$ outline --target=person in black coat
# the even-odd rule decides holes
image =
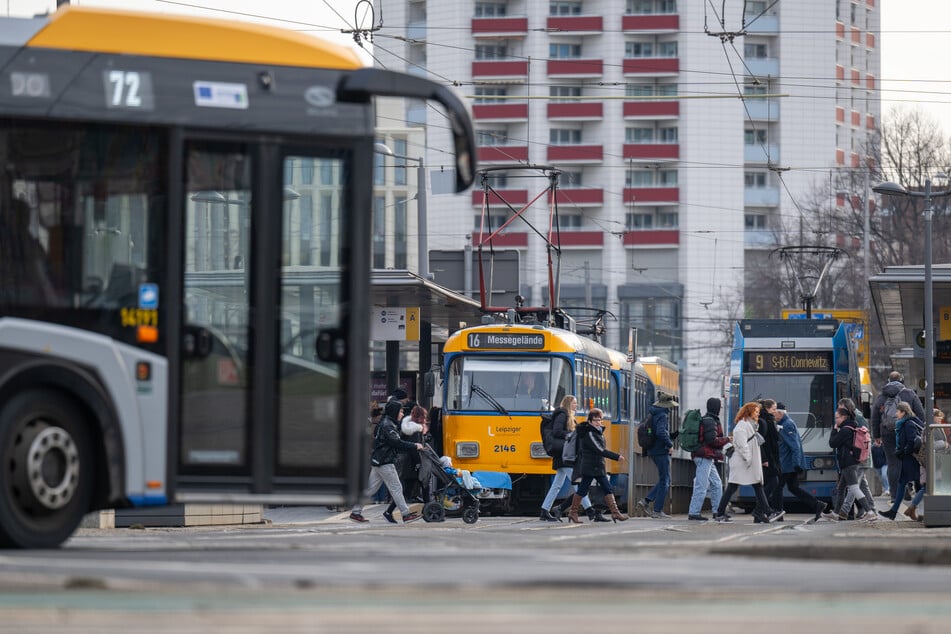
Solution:
[[[903,500],[903,493],[909,483],[919,482],[920,476],[920,466],[918,461],[915,457],[915,449],[916,441],[924,430],[924,423],[915,414],[912,405],[907,402],[903,401],[898,404],[899,419],[896,425],[896,453],[901,461],[896,493],[891,508],[885,512],[878,512],[881,516],[894,520]]]
[[[779,437],[776,424],[778,411],[776,405],[776,401],[771,399],[761,399],[760,403],[761,407],[757,431],[764,438],[765,442],[761,447],[761,451],[763,463],[764,489],[770,507],[775,511],[783,511],[783,496],[782,473],[780,458]],[[783,521],[781,517],[778,521]]]
[[[854,447],[854,437],[857,424],[850,411],[846,406],[839,406],[835,412],[835,424],[830,433],[829,446],[835,450],[841,477],[846,485],[847,495],[839,501],[838,515],[839,519],[847,519],[849,510],[852,504],[852,497],[862,513],[856,518],[872,521],[876,518],[874,510],[869,504],[860,488],[860,475],[859,450]]]
[[[559,517],[551,513],[551,509],[566,480],[571,478],[574,463],[566,463],[563,459],[562,453],[568,434],[576,429],[574,416],[578,403],[576,397],[572,395],[566,395],[552,414],[552,433],[553,443],[552,468],[555,472],[550,488],[543,502],[539,519],[543,521],[561,521]],[[591,504],[588,496],[583,496],[582,505],[591,520],[597,522],[608,522]]]
[[[593,481],[597,481],[604,492],[604,499],[614,521],[624,521],[630,518],[619,511],[610,481],[607,476],[604,460],[606,458],[623,462],[624,457],[606,448],[603,436],[603,411],[593,407],[588,414],[587,420],[576,427],[577,441],[580,458],[575,461],[574,473],[581,476],[577,491],[573,496],[568,520],[579,524],[578,513],[582,498],[586,496]]]

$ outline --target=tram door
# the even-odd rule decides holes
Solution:
[[[332,496],[342,494],[346,467],[343,365],[317,353],[318,333],[342,331],[346,273],[343,206],[352,197],[344,190],[348,168],[345,152],[292,152],[240,143],[186,141],[184,156],[185,185],[182,223],[184,290],[182,329],[184,343],[180,366],[180,418],[175,451],[178,492],[192,488],[255,494],[299,492]]]

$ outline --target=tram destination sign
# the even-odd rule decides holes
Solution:
[[[467,344],[470,349],[500,349],[523,350],[541,350],[545,348],[545,335],[538,333],[506,333],[477,332],[468,334]]]
[[[746,351],[744,357],[744,372],[779,372],[794,373],[831,372],[833,368],[833,356],[832,351],[806,351],[783,350],[779,351]]]

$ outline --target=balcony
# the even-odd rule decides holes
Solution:
[[[669,144],[623,144],[623,158],[626,160],[630,159],[637,160],[666,160],[664,161],[677,160],[679,157],[679,144],[667,143]]]
[[[624,204],[649,204],[653,205],[662,204],[670,204],[679,202],[679,187],[642,187],[634,188],[624,187],[623,200]]]
[[[573,163],[594,163],[603,161],[603,146],[599,145],[552,145],[547,147],[547,160],[550,162]]]
[[[626,231],[623,235],[623,242],[624,246],[667,246],[679,245],[679,229],[661,229],[659,230],[646,230]]]
[[[763,229],[755,230],[747,229],[744,233],[744,246],[748,248],[773,248],[779,244],[778,236],[772,230]]]
[[[744,62],[749,75],[760,77],[779,77],[779,60],[776,58],[745,58]]]
[[[604,243],[604,233],[600,231],[574,231],[562,229],[559,236],[560,242],[560,247],[603,247]]]
[[[603,102],[590,101],[588,102],[550,103],[547,106],[548,119],[567,120],[599,120],[603,118]]]
[[[765,149],[763,145],[744,145],[744,162],[749,163],[757,163],[761,164],[776,163],[780,160],[780,153],[778,144],[768,144]]]
[[[601,34],[603,31],[603,20],[601,16],[574,16],[566,17],[556,16],[554,17],[548,17],[546,26],[548,33],[570,33],[574,35],[588,35]]]
[[[750,14],[747,18],[747,23],[746,32],[750,34],[765,35],[777,35],[779,32],[779,17],[776,15],[762,15],[759,17]]]
[[[626,33],[667,33],[679,31],[679,15],[673,14],[661,14],[659,15],[626,15],[622,16],[622,30]]]
[[[527,248],[528,242],[528,236],[526,232],[504,232],[497,235],[490,241],[486,240],[491,233],[481,234],[477,232],[472,232],[473,242],[475,247],[482,246],[492,246],[498,248],[508,247],[509,248]]]
[[[657,102],[651,101],[636,101],[623,103],[623,115],[625,119],[664,119],[679,118],[679,101],[670,100]]]
[[[493,18],[473,18],[471,21],[471,30],[472,36],[476,38],[483,37],[526,37],[528,29],[528,21],[527,17],[499,17]]]
[[[780,104],[778,100],[762,99],[746,99],[746,106],[751,119],[759,121],[779,121]]]
[[[489,104],[475,104],[472,106],[473,120],[480,121],[515,122],[528,120],[528,103],[491,103]]]
[[[496,79],[515,80],[526,81],[528,76],[528,61],[481,60],[472,62],[472,73],[473,79],[486,80]]]
[[[679,73],[679,58],[661,58],[625,58],[621,61],[624,75],[648,76],[664,76],[673,75]]]
[[[559,205],[584,206],[599,206],[603,205],[604,198],[603,189],[597,188],[561,188],[557,190],[557,200]]]
[[[511,163],[528,161],[528,146],[485,146],[477,148],[477,160],[481,163]]]
[[[406,38],[413,40],[425,40],[427,36],[427,25],[426,21],[408,23],[406,33]]]
[[[601,77],[603,74],[603,60],[599,59],[549,59],[547,62],[547,74],[552,77]]]
[[[497,205],[503,206],[507,203],[513,206],[522,207],[528,202],[528,191],[524,189],[499,189],[494,192],[489,192],[489,206]],[[475,207],[481,207],[486,196],[485,191],[473,189],[471,193],[472,199],[472,205]]]
[[[747,206],[775,206],[779,205],[780,197],[780,193],[778,187],[759,187],[755,188],[744,188],[744,204]]]

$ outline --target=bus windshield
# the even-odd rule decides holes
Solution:
[[[570,367],[564,358],[532,358],[499,356],[490,358],[461,357],[456,359],[451,366],[449,376],[449,407],[454,410],[473,411],[496,410],[538,412],[556,407],[562,398],[570,392],[571,378]]]
[[[745,374],[743,386],[744,402],[768,398],[784,404],[788,415],[797,425],[802,439],[804,451],[808,453],[828,453],[830,449],[828,442],[830,429],[832,425],[835,400],[833,374],[811,375],[783,374],[781,375]]]

